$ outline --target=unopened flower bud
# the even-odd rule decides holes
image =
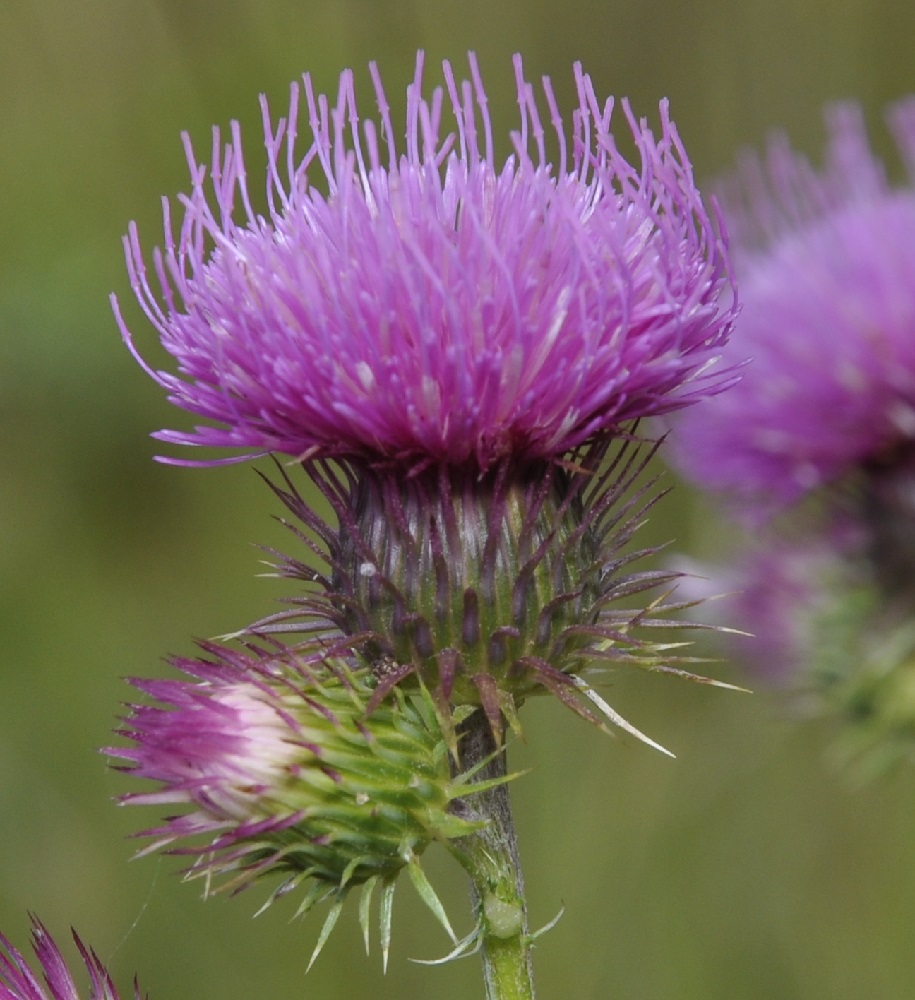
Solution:
[[[130,763],[123,770],[158,783],[154,790],[124,794],[121,802],[184,808],[144,834],[154,839],[151,848],[194,857],[189,874],[226,877],[222,885],[237,889],[262,876],[280,876],[271,900],[306,885],[303,911],[326,898],[332,900],[331,925],[349,888],[363,885],[368,898],[377,884],[390,894],[398,874],[408,867],[412,881],[442,919],[441,907],[416,862],[430,843],[467,835],[478,827],[448,811],[453,798],[468,792],[452,775],[449,753],[427,695],[401,693],[366,713],[375,681],[340,661],[307,662],[288,651],[251,654],[208,645],[210,658],[174,661],[192,680],[134,681],[155,703],[134,706],[121,732],[133,745],[110,748],[107,752]],[[383,911],[383,939],[390,937]]]

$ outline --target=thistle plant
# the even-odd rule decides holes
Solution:
[[[869,144],[860,108],[846,103],[827,109],[829,139],[823,168],[816,169],[780,136],[774,138],[764,159],[748,152],[721,188],[740,277],[743,308],[738,324],[741,351],[752,357],[738,386],[677,419],[674,453],[686,475],[725,498],[738,520],[754,525],[755,544],[724,573],[727,588],[745,592],[730,607],[730,621],[758,635],[741,646],[757,672],[817,693],[819,703],[847,722],[840,749],[874,767],[915,750],[915,444],[915,104],[911,97],[889,109],[889,120],[909,181],[895,187]],[[737,359],[731,346],[724,347],[723,358]]]
[[[303,885],[305,910],[326,897],[331,903],[319,950],[349,889],[362,885],[364,928],[373,886],[382,886],[381,935],[386,953],[393,882],[405,868],[437,918],[451,929],[417,859],[434,841],[444,845],[470,875],[476,923],[452,954],[481,948],[488,998],[533,997],[530,932],[506,783],[505,743],[527,698],[547,691],[602,728],[619,727],[652,743],[608,705],[589,679],[595,669],[627,664],[696,679],[678,642],[657,638],[683,604],[671,596],[677,573],[640,567],[653,550],[630,544],[658,494],[647,467],[659,445],[640,436],[638,423],[716,395],[734,382],[733,366],[717,364],[737,310],[723,227],[702,200],[677,131],[663,102],[658,135],[623,102],[599,101],[588,75],[574,67],[577,102],[567,129],[548,79],[539,98],[514,61],[520,120],[505,161],[497,158],[486,96],[474,57],[465,82],[443,63],[444,84],[425,96],[421,54],[406,98],[406,139],[401,146],[378,71],[371,66],[378,122],[357,112],[352,73],[343,73],[336,98],[316,93],[308,76],[292,86],[288,113],[275,121],[263,101],[267,193],[261,202],[250,186],[238,125],[224,142],[216,129],[209,161],[200,160],[185,137],[192,189],[177,204],[164,201],[164,243],[147,255],[134,225],[124,240],[130,284],[175,368],[153,367],[113,298],[116,320],[134,357],[176,405],[206,423],[155,435],[168,445],[204,447],[203,458],[162,458],[172,464],[206,465],[276,454],[286,457],[267,479],[286,508],[297,551],[271,553],[276,572],[294,587],[282,609],[237,632],[241,647],[208,646],[209,659],[176,662],[193,680],[136,682],[158,704],[134,707],[122,733],[133,745],[110,750],[159,788],[127,796],[140,804],[180,803],[187,811],[151,831],[155,845],[192,854],[191,874],[224,876],[233,887],[263,874],[281,878],[273,897]],[[617,125],[636,149],[633,163],[616,146]],[[547,160],[547,126],[559,159]]]

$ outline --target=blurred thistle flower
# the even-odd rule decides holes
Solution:
[[[737,387],[685,413],[676,421],[675,454],[684,473],[704,489],[721,490],[736,499],[742,513],[754,519],[766,518],[825,486],[863,477],[865,493],[873,488],[876,502],[900,491],[894,482],[897,469],[905,478],[909,519],[915,514],[912,467],[915,462],[915,117],[915,98],[892,107],[889,118],[908,176],[908,184],[894,189],[868,143],[861,110],[853,105],[833,105],[826,115],[829,137],[825,165],[819,173],[779,135],[771,141],[766,159],[745,153],[737,173],[722,187],[722,199],[735,249],[743,305],[736,338],[724,352],[725,363],[751,356]],[[908,551],[915,556],[915,532],[908,530]]]
[[[861,559],[862,538],[849,523],[841,529],[805,537],[789,531],[768,530],[749,539],[742,545],[732,545],[727,563],[713,564],[682,558],[674,560],[674,566],[684,574],[682,592],[704,606],[709,618],[720,624],[739,625],[740,630],[722,629],[724,641],[732,654],[742,662],[753,681],[775,688],[794,688],[808,684],[813,672],[809,665],[823,646],[818,624],[831,618],[836,594],[847,588],[856,590],[866,581],[866,562]]]
[[[29,968],[25,957],[0,933],[0,1000],[79,1000],[81,995],[58,947],[41,922],[32,917],[32,943],[44,977],[44,985]],[[86,947],[74,931],[73,938],[89,976],[90,988],[87,1000],[119,1000],[119,995],[107,971],[96,953]],[[134,1000],[141,1000],[139,988],[135,982]]]
[[[692,582],[701,572],[708,576],[702,597],[729,592],[714,603],[716,618],[744,628],[750,635],[728,634],[728,647],[752,679],[782,691],[790,700],[793,715],[826,718],[837,731],[831,754],[860,778],[868,778],[901,760],[915,761],[915,619],[897,605],[888,604],[876,578],[861,532],[854,525],[808,537],[797,536],[794,522],[778,531],[770,529],[723,567],[688,565]]]
[[[837,749],[870,769],[902,756],[915,757],[915,372],[915,97],[891,107],[888,117],[909,180],[895,188],[869,145],[860,108],[847,104],[832,106],[825,115],[829,136],[824,168],[816,170],[778,135],[763,160],[748,152],[721,191],[741,284],[742,311],[736,329],[741,351],[751,357],[737,386],[678,418],[671,438],[680,469],[704,489],[719,491],[754,528],[753,549],[736,557],[723,585],[743,592],[725,605],[730,623],[756,635],[733,644],[733,650],[757,676],[782,682],[807,696],[797,704],[817,707],[843,723]],[[737,359],[730,344],[723,351],[724,364]]]
[[[183,811],[141,835],[154,838],[142,855],[158,849],[194,858],[187,876],[204,878],[225,877],[219,888],[238,891],[264,875],[283,878],[265,906],[302,885],[308,886],[298,914],[327,899],[331,907],[312,959],[319,953],[333,927],[349,889],[362,887],[360,918],[368,949],[370,905],[375,888],[381,891],[381,940],[386,963],[390,938],[391,904],[397,876],[405,869],[422,898],[455,940],[442,906],[417,861],[432,841],[446,842],[472,833],[480,826],[449,811],[454,799],[492,787],[492,781],[466,785],[472,774],[452,777],[450,755],[427,695],[400,693],[368,714],[372,679],[328,658],[312,663],[287,650],[243,651],[207,644],[208,659],[176,659],[173,664],[193,679],[133,680],[154,702],[134,706],[121,732],[133,745],[107,748],[106,753],[130,763],[124,769],[134,777],[158,782],[155,790],[125,794],[123,804],[182,806]]]
[[[320,591],[257,629],[316,631],[327,622],[380,679],[375,699],[415,672],[433,692],[446,728],[451,704],[482,706],[496,735],[527,694],[548,689],[595,722],[594,709],[633,732],[578,675],[589,661],[621,661],[670,670],[671,647],[634,634],[663,624],[662,596],[621,611],[619,600],[674,581],[673,574],[625,571],[637,555],[621,551],[654,500],[633,484],[653,451],[633,445],[635,421],[683,407],[730,385],[731,371],[715,366],[737,307],[724,240],[704,207],[679,137],[663,103],[659,138],[622,103],[623,122],[639,156],[637,166],[624,159],[611,132],[612,101],[599,104],[589,77],[575,66],[578,103],[568,141],[549,80],[542,86],[560,157],[550,165],[534,90],[514,63],[521,123],[505,163],[497,164],[487,103],[476,61],[470,56],[470,81],[458,83],[446,61],[444,88],[422,97],[422,55],[407,94],[406,148],[400,155],[379,74],[371,67],[381,125],[357,119],[352,73],[343,73],[335,104],[303,81],[311,138],[303,155],[296,152],[300,87],[293,85],[289,116],[273,125],[263,104],[267,168],[266,216],[252,206],[237,125],[224,151],[216,130],[209,170],[187,148],[193,183],[177,233],[165,203],[165,250],[154,250],[150,277],[135,226],[124,241],[133,290],[179,372],[156,371],[143,360],[114,300],[120,330],[137,359],[176,405],[214,422],[191,432],[163,431],[156,436],[168,443],[243,448],[243,458],[276,450],[300,461],[331,505],[336,522],[325,523],[289,483],[278,488],[331,568],[326,576],[295,560],[281,558],[280,573],[317,584]]]

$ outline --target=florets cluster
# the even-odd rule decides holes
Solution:
[[[835,105],[827,115],[829,140],[824,168],[818,172],[780,136],[772,142],[765,161],[747,153],[736,176],[722,189],[726,215],[736,248],[743,306],[736,340],[724,350],[725,358],[751,357],[736,388],[678,417],[674,446],[684,473],[706,488],[721,490],[737,498],[743,511],[758,518],[782,509],[822,486],[891,462],[915,444],[915,151],[915,99],[894,107],[889,118],[902,159],[909,170],[907,186],[891,187],[882,164],[869,147],[860,109],[850,105]]]
[[[307,457],[354,457],[374,463],[473,465],[483,471],[503,459],[528,460],[558,456],[635,418],[666,412],[719,390],[731,380],[728,371],[707,372],[729,334],[735,309],[725,247],[699,196],[680,139],[663,102],[659,137],[622,102],[622,121],[639,154],[633,165],[619,151],[611,131],[612,100],[599,103],[589,77],[575,66],[578,100],[569,141],[548,79],[543,91],[560,156],[551,166],[534,91],[515,60],[521,122],[506,161],[497,160],[483,84],[472,56],[470,81],[458,82],[445,62],[445,88],[422,96],[422,55],[407,96],[406,142],[400,150],[378,72],[372,67],[380,123],[358,117],[351,72],[343,73],[335,101],[315,93],[309,77],[292,87],[289,114],[272,125],[265,101],[266,214],[253,207],[237,124],[225,149],[216,130],[210,166],[199,162],[186,138],[192,185],[177,226],[165,202],[165,249],[154,251],[150,275],[135,226],[125,239],[127,262],[136,297],[177,365],[177,374],[151,369],[142,359],[115,300],[118,323],[131,350],[176,405],[213,423],[193,430],[159,432],[167,443],[239,448],[244,456],[272,451]],[[311,138],[297,149],[302,98]]]

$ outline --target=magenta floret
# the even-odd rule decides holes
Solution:
[[[120,734],[132,740],[135,745],[107,748],[110,755],[129,762],[125,769],[134,777],[158,783],[154,790],[123,795],[122,802],[143,805],[171,804],[189,808],[190,812],[170,817],[163,826],[144,833],[157,839],[149,851],[193,834],[226,832],[218,841],[224,845],[244,839],[264,818],[260,800],[270,800],[268,827],[279,830],[297,820],[295,808],[276,808],[277,788],[288,781],[291,766],[307,741],[256,661],[223,649],[215,661],[178,659],[174,662],[195,681],[172,679],[134,680],[134,685],[155,701],[132,706],[132,712]]]
[[[407,93],[406,142],[399,151],[380,78],[372,66],[380,124],[358,118],[351,71],[342,75],[336,102],[315,93],[308,75],[292,87],[289,114],[273,124],[262,101],[267,154],[266,215],[252,207],[237,123],[225,147],[215,129],[211,166],[200,163],[185,138],[193,183],[177,225],[165,202],[165,243],[148,268],[135,225],[124,240],[132,288],[178,370],[155,370],[144,361],[114,299],[118,325],[135,356],[176,405],[210,422],[191,431],[163,430],[155,436],[171,444],[240,448],[242,458],[268,452],[420,465],[472,463],[485,470],[504,458],[539,459],[560,455],[631,420],[676,409],[731,382],[728,370],[708,371],[729,335],[736,304],[724,242],[703,205],[677,132],[662,102],[660,138],[622,102],[622,115],[640,159],[632,165],[618,150],[611,131],[612,100],[599,104],[589,77],[575,66],[578,99],[569,143],[548,79],[542,88],[559,151],[558,163],[550,165],[533,88],[515,63],[521,122],[505,162],[496,161],[486,100],[476,61],[470,56],[471,81],[458,82],[445,62],[445,85],[422,97],[422,54]],[[302,94],[311,135],[303,155],[295,150]]]
[[[672,442],[684,472],[705,488],[725,491],[735,497],[750,516],[766,517],[817,489],[874,463],[881,465],[915,442],[915,103],[912,98],[892,110],[891,121],[901,156],[908,169],[908,184],[894,189],[887,180],[883,166],[870,149],[860,109],[851,105],[834,106],[826,117],[830,135],[825,165],[819,173],[778,136],[764,161],[747,154],[723,198],[730,231],[735,240],[742,304],[735,340],[724,349],[725,362],[751,356],[738,386],[679,417]]]

